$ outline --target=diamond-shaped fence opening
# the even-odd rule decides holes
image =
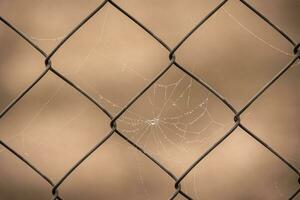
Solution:
[[[257,99],[261,96],[280,78],[299,62],[299,43],[291,38],[282,30],[275,25],[253,6],[246,1],[242,0],[239,3],[257,16],[285,39],[290,45],[289,61],[242,106],[237,108],[211,85],[204,81],[205,77],[198,76],[189,68],[177,62],[176,53],[190,38],[197,31],[201,29],[208,20],[212,20],[212,16],[221,11],[228,2],[227,0],[221,1],[182,38],[172,48],[154,32],[112,0],[104,0],[87,16],[79,23],[48,53],[43,50],[21,31],[6,19],[1,16],[0,21],[34,48],[44,59],[43,70],[32,83],[27,86],[10,104],[1,111],[1,120],[10,112],[40,83],[50,74],[59,79],[76,93],[90,102],[105,115],[105,119],[99,119],[101,124],[108,120],[106,124],[110,126],[110,130],[103,131],[90,149],[66,171],[64,175],[54,180],[50,179],[46,172],[40,169],[25,156],[18,152],[1,138],[0,143],[5,150],[18,158],[48,183],[52,193],[52,199],[64,199],[63,194],[58,191],[70,176],[78,170],[95,151],[101,151],[102,146],[116,136],[136,150],[155,165],[173,181],[173,193],[167,198],[172,199],[201,199],[201,193],[195,195],[187,188],[183,186],[193,173],[203,163],[206,157],[212,156],[217,147],[219,153],[223,144],[238,134],[244,134],[255,143],[263,148],[289,170],[295,177],[295,182],[300,182],[300,172],[290,159],[283,156],[275,149],[258,136],[255,131],[246,126],[243,121],[247,111]],[[83,89],[83,85],[70,79],[56,67],[55,56],[59,54],[63,56],[63,48],[68,41],[75,38],[76,33],[89,23],[94,17],[108,7],[132,22],[138,28],[169,53],[165,60],[166,65],[159,67],[160,71],[148,78],[142,77],[146,83],[125,105],[117,105],[100,95],[91,95],[90,91]],[[179,173],[172,170],[157,156],[157,152],[153,152],[141,136],[143,129],[151,129],[154,125],[158,130],[153,134],[149,134],[157,144],[163,140],[171,143],[190,142],[179,139],[189,132],[193,133],[193,127],[188,127],[177,121],[182,114],[187,119],[186,115],[193,116],[193,112],[198,109],[203,110],[203,116],[205,115],[215,124],[220,126],[225,125],[210,117],[211,113],[207,112],[208,98],[205,98],[186,114],[178,111],[178,115],[162,116],[159,107],[169,107],[169,113],[176,112],[173,110],[179,109],[182,103],[173,98],[174,90],[184,78],[188,78],[187,83],[189,82],[206,89],[210,96],[214,97],[225,108],[231,112],[231,121],[227,123],[223,133],[217,139],[211,140],[212,144],[200,153]],[[148,119],[143,119],[134,112],[135,106],[140,110],[148,105],[142,101],[147,101],[152,105],[156,104],[159,106],[153,106],[153,116]],[[177,81],[169,83],[161,83],[162,79],[166,78],[168,73],[175,69],[181,74]],[[281,199],[294,199],[299,196],[300,185],[289,194],[285,194]],[[157,102],[155,95],[149,96],[149,92],[164,93],[165,98],[173,100]],[[172,134],[176,129],[184,132],[176,139],[172,139]],[[267,43],[272,48],[283,53],[287,53]],[[245,174],[245,179],[250,181],[249,174]],[[111,82],[118,78],[112,75]],[[168,147],[161,145],[161,150],[167,152],[163,149]],[[126,123],[132,127],[126,130]],[[251,32],[258,40],[263,40]],[[186,91],[176,96],[186,95]],[[160,127],[166,122],[164,130]],[[117,109],[110,111],[109,106]],[[70,106],[76,106],[70,100]],[[249,198],[257,198],[250,195],[245,198]],[[145,184],[143,179],[140,179],[141,184]],[[241,195],[233,198],[242,199]],[[126,194],[123,194],[123,199],[126,199]],[[136,131],[140,134],[132,135]],[[121,49],[127,49],[123,45]],[[242,27],[249,32],[248,28]],[[60,113],[64,111],[61,107]],[[222,173],[219,169],[215,171]],[[139,53],[137,50],[132,53]],[[218,59],[216,56],[211,59]],[[115,58],[120,58],[117,54]],[[133,72],[138,74],[138,70]],[[133,85],[135,80],[131,80]],[[120,124],[125,123],[125,127]],[[224,9],[225,13],[230,14]],[[118,29],[115,31],[123,31]],[[198,190],[194,188],[194,192]]]

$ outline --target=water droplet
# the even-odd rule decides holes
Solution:
[[[154,118],[150,120],[146,120],[145,123],[147,123],[149,125],[154,126],[159,124],[159,119],[158,118]]]

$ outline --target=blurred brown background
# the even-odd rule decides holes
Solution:
[[[108,3],[104,8],[77,32],[51,59],[55,68],[86,91],[111,112],[115,114],[157,74],[168,64],[168,52],[144,31]],[[257,16],[237,0],[231,0],[189,38],[176,53],[177,61],[211,85],[239,109],[269,80],[293,58],[292,46]],[[210,92],[174,67],[142,96],[117,122],[121,131],[178,176],[227,131],[233,124],[233,114]],[[89,101],[59,78],[50,72],[11,110],[0,121],[0,138],[26,158],[53,180],[57,182],[72,165],[109,132],[109,119]],[[297,175],[262,146],[238,128],[233,134],[194,169],[182,182],[183,190],[195,199],[264,200],[268,199],[277,200],[288,199],[299,187]],[[61,196],[66,200],[99,199],[162,200],[167,199],[174,193],[174,181],[141,153],[118,136],[114,135],[65,180],[59,189]],[[299,121],[300,113],[299,64],[294,66],[255,102],[241,117],[244,124],[299,169],[300,163],[299,149],[300,145]],[[0,15],[16,26],[46,52],[50,52],[67,33],[101,2],[93,0],[27,0],[0,0]],[[148,27],[172,47],[201,19],[221,1],[214,0],[117,0],[119,5]],[[0,109],[2,110],[45,69],[44,58],[34,49],[5,25],[0,23]],[[30,200],[51,199],[51,187],[31,169],[4,148],[0,146],[0,200]],[[258,1],[248,1],[296,41],[300,41],[300,0],[272,0]]]

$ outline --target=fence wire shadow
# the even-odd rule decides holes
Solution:
[[[178,63],[175,54],[176,52],[188,38],[222,7],[229,1],[224,0],[220,3],[211,11],[189,32],[180,40],[174,48],[170,47],[153,32],[117,4],[112,0],[104,0],[101,4],[79,23],[70,33],[66,35],[54,49],[48,54],[45,52],[14,26],[0,15],[0,20],[19,36],[25,40],[45,58],[45,68],[43,72],[23,91],[0,113],[0,119],[24,97],[46,74],[51,72],[63,80],[100,109],[110,120],[111,131],[68,170],[59,181],[55,183],[29,161],[1,140],[0,144],[18,158],[31,168],[42,178],[50,184],[52,188],[52,200],[62,200],[63,198],[59,196],[59,188],[64,181],[71,175],[73,171],[114,134],[118,135],[148,158],[173,179],[175,189],[174,193],[170,196],[170,200],[174,199],[179,195],[187,199],[192,200],[192,198],[182,190],[181,185],[182,180],[207,156],[233,133],[235,129],[240,128],[271,152],[275,156],[283,162],[290,170],[294,171],[298,178],[299,188],[288,199],[293,200],[300,192],[300,174],[299,170],[283,157],[275,150],[261,139],[245,126],[241,123],[241,116],[260,96],[294,65],[297,60],[300,59],[300,43],[297,43],[292,39],[283,31],[275,25],[254,7],[244,0],[240,0],[241,3],[253,12],[268,24],[284,38],[290,43],[293,49],[294,56],[286,66],[285,66],[268,82],[239,110],[238,110],[217,91],[211,86]],[[169,62],[165,68],[149,82],[147,86],[143,89],[134,97],[114,116],[85,91],[54,68],[51,59],[55,54],[73,34],[77,31],[107,4],[109,4],[129,18],[138,26],[144,30],[169,52]],[[203,154],[179,177],[177,177],[157,160],[128,138],[121,131],[117,129],[117,120],[157,81],[173,66],[177,68],[203,86],[211,92],[231,110],[234,115],[233,119],[234,125],[226,132],[224,136],[215,143]]]

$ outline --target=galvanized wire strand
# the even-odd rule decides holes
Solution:
[[[257,136],[251,131],[242,124],[240,122],[239,127],[241,128],[249,135],[257,141],[271,152],[276,156],[292,170],[300,177],[300,173],[298,169],[296,168],[290,163],[280,155],[271,147],[267,144],[261,139]]]
[[[292,67],[295,62],[297,61],[298,57],[299,56],[296,56],[282,69],[266,84],[249,100],[246,104],[237,114],[237,116],[240,116],[250,105],[254,103],[254,101],[264,93],[270,86],[274,84],[274,82],[282,76],[288,69]]]
[[[45,76],[50,69],[50,65],[48,64],[41,74],[26,88],[13,100],[10,102],[8,106],[1,111],[0,115],[0,119],[26,94]],[[33,42],[21,32],[17,29],[10,23],[2,17],[0,15],[0,21],[1,21],[18,35],[26,41],[33,47],[38,51],[44,56],[48,55],[47,54]]]
[[[15,104],[19,102],[35,85],[46,75],[50,68],[50,66],[48,66],[33,82],[18,95],[14,100],[10,102],[8,106],[2,111],[1,111],[0,115],[0,119],[11,109],[13,108]]]
[[[158,42],[170,52],[171,50],[171,48],[161,39],[153,32],[140,22],[126,11],[123,9],[112,0],[109,0],[109,3],[113,6],[118,10],[121,12],[135,23],[144,30]]]
[[[227,138],[231,135],[238,126],[239,125],[239,121],[237,121],[233,127],[220,139],[215,143],[202,155],[184,172],[175,184],[175,188],[177,188],[178,184],[196,167],[200,161],[201,161],[208,155],[223,142]]]
[[[38,79],[35,80],[33,84],[32,84],[23,92],[21,94],[18,98],[9,105],[8,109],[4,110],[3,115],[16,103],[43,77],[46,73],[50,70],[56,75],[59,77],[83,95],[92,102],[110,118],[112,119],[112,115],[103,107],[95,100],[91,97],[83,90],[78,86],[65,77],[60,73],[58,71],[51,67],[51,62],[47,61],[49,62],[45,62],[48,66],[47,68],[42,75],[40,75]],[[114,128],[111,132],[96,145],[87,153],[74,165],[71,168],[55,185],[52,182],[53,190],[52,188],[53,199],[61,199],[58,195],[58,191],[57,189],[68,176],[86,159],[96,150],[109,138],[111,137],[114,132]],[[15,28],[12,25],[2,18],[0,19],[7,25],[9,25],[9,27],[13,27],[13,29],[16,33],[20,35],[34,47],[43,55],[47,58],[50,58],[39,46],[35,44]],[[33,167],[33,165],[22,157],[18,157],[36,171],[37,171],[37,169]],[[14,150],[10,148],[9,150],[14,152],[15,155],[19,155]],[[2,142],[3,146],[7,147],[7,145],[6,144]],[[79,29],[77,25],[76,30],[78,30]],[[73,34],[76,31],[72,31]],[[44,178],[46,176],[42,174]],[[63,44],[61,43],[60,47]],[[66,37],[70,37],[69,35]],[[40,171],[39,174],[41,175]],[[47,180],[49,180],[48,177]]]
[[[194,32],[207,20],[220,8],[227,2],[225,1],[224,1],[215,9],[210,13],[199,23],[196,26],[192,31],[188,33],[188,37],[187,37],[183,40],[178,43],[176,48],[175,51],[173,50],[156,35],[145,26],[123,9],[112,1],[110,1],[114,6],[115,7],[143,29],[148,33],[164,47],[170,52],[170,55],[174,54],[174,53],[178,47],[182,45],[185,40]],[[175,66],[176,66],[181,70],[190,76],[195,80],[202,85],[211,92],[219,99],[227,105],[230,109],[235,115],[237,113],[233,106],[227,102],[227,100],[220,94],[210,86],[199,78],[195,76],[190,72],[184,68],[175,61],[174,62]],[[178,192],[178,186],[180,186],[180,181],[177,180],[175,184],[176,191],[170,199],[174,199],[180,192]],[[204,158],[200,158],[200,160],[195,162],[195,164],[187,171],[189,172],[196,166],[198,162]],[[126,111],[120,111],[119,116],[125,112]],[[224,139],[229,136],[232,132],[229,132],[229,133]],[[137,145],[133,145],[139,148],[137,149],[142,150]],[[125,138],[128,140],[129,139],[124,136],[121,137]],[[130,105],[138,98],[133,98],[135,99]],[[116,119],[119,118],[117,114]],[[142,152],[145,154],[144,150]],[[129,142],[132,144],[135,144],[133,143]],[[114,122],[115,120],[111,121]],[[188,174],[186,173],[187,174],[183,176],[185,176]]]
[[[256,135],[247,128],[240,123],[239,126],[241,128],[249,135],[266,148],[278,158],[289,168],[293,171],[299,176],[298,181],[299,185],[300,183],[300,173],[298,169],[296,168],[289,162],[285,159],[277,152],[271,147]],[[294,193],[289,199],[290,200],[291,200],[296,197],[299,192],[300,192],[300,187],[299,190]]]
[[[1,111],[0,115],[0,119],[5,116],[5,114],[27,94],[42,78],[46,75],[50,68],[49,64],[46,69],[44,69],[42,73],[26,88],[13,100]],[[45,180],[52,186],[54,186],[54,183],[43,173],[29,161],[26,159],[16,151],[5,143],[4,141],[0,140],[0,144],[13,154],[28,166],[33,170],[40,176]],[[4,18],[0,16],[0,20],[12,30],[18,34],[20,36],[44,56],[47,55],[43,51],[28,38],[22,33],[18,30],[6,20]],[[56,199],[62,200],[62,198],[58,196],[58,190],[57,192]]]
[[[86,17],[73,29],[72,30],[69,34],[62,39],[59,43],[50,53],[46,58],[45,61],[46,66],[47,64],[51,58],[64,43],[76,32],[87,22],[99,11],[101,10],[108,1],[109,0],[104,0],[101,4]]]
[[[53,195],[53,199],[56,199],[58,197],[57,194],[58,193],[57,189],[68,176],[86,159],[97,149],[114,133],[114,129],[99,143],[93,148],[67,172],[58,182],[53,188],[52,192],[54,196]],[[112,118],[111,114],[100,105],[91,97],[85,92],[76,85],[66,78],[56,70],[52,67],[50,67],[50,62],[45,60],[45,64],[49,65],[48,71],[50,69],[53,73],[62,79],[78,91],[95,104],[99,108],[104,112],[105,112],[108,117]],[[25,36],[10,24],[6,21],[4,22],[11,27],[20,35],[27,41],[30,41],[30,44],[34,47],[46,57],[46,59],[50,59],[51,56],[47,56],[47,54],[43,51],[35,44],[32,42]],[[80,26],[76,26],[74,30],[70,32],[71,33],[66,36],[68,38],[73,34],[86,22],[96,13],[96,10],[98,11],[103,7],[103,3],[102,6],[92,12],[93,13],[89,15],[86,19],[82,21],[82,25]],[[179,193],[181,194],[188,199],[193,199],[183,192],[182,192],[179,187]],[[177,180],[175,176],[170,174],[170,173],[167,169],[163,168],[163,170],[169,174],[174,180]],[[114,121],[119,117],[115,117],[115,118],[111,123],[111,127],[115,126],[115,122]],[[159,162],[155,160],[155,159],[151,157],[152,158],[151,160],[158,164]],[[57,46],[62,46],[62,45],[66,40],[63,40],[64,42],[62,42]],[[157,77],[157,79],[163,75],[164,74],[162,74]],[[151,81],[153,82],[148,88],[156,81]],[[118,133],[121,137],[121,134],[118,130]],[[162,168],[162,165],[159,164],[159,167]],[[171,63],[167,68],[171,67]],[[127,141],[131,141],[128,139],[127,137]],[[150,158],[148,154],[146,156]],[[56,48],[57,52],[58,48]],[[144,93],[147,89],[145,89]],[[137,96],[141,96],[141,93],[140,95]],[[54,52],[56,51],[51,51]],[[126,138],[124,135],[123,136]]]
[[[190,31],[176,44],[174,48],[170,48],[164,41],[142,23],[136,19],[112,0],[105,0],[68,33],[49,54],[46,54],[39,46],[35,44],[26,36],[7,21],[0,16],[0,20],[20,36],[45,57],[45,61],[46,69],[22,92],[1,112],[0,119],[42,79],[49,70],[80,93],[99,108],[98,109],[105,113],[110,120],[111,131],[93,147],[64,174],[59,181],[55,184],[28,161],[23,157],[7,145],[0,139],[0,144],[7,149],[30,167],[43,178],[52,186],[52,200],[61,199],[58,195],[58,188],[72,173],[76,169],[93,153],[115,133],[135,148],[149,159],[175,181],[175,191],[169,199],[175,199],[180,194],[187,199],[193,199],[181,190],[181,183],[184,178],[207,156],[233,133],[238,126],[242,129],[254,139],[262,145],[283,162],[298,175],[298,182],[300,185],[300,175],[298,169],[295,167],[266,143],[241,123],[240,115],[246,110],[272,85],[284,74],[290,69],[300,56],[299,47],[299,43],[297,44],[286,34],[252,6],[243,0],[240,1],[277,31],[294,46],[293,50],[295,57],[251,98],[240,111],[236,111],[233,105],[226,100],[220,93],[200,78],[180,65],[175,59],[175,53],[193,33],[224,5],[229,0],[224,0],[220,3],[210,12]],[[55,69],[53,67],[50,59],[63,45],[70,38],[87,22],[107,4],[105,3],[109,3],[115,8],[121,12],[145,31],[165,48],[169,53],[169,64],[157,75],[134,97],[114,116],[109,112],[86,92]],[[117,128],[117,120],[155,83],[174,65],[189,76],[212,93],[230,109],[234,115],[233,119],[235,123],[233,127],[229,130],[203,154],[178,178],[169,170],[157,160],[123,134]],[[289,199],[295,198],[300,191],[299,188]]]
[[[299,60],[300,58],[300,43],[298,43],[295,47],[293,51],[295,55],[298,55]]]
[[[229,0],[223,0],[220,4],[216,6],[213,10],[200,21],[191,31],[186,34],[182,40],[178,42],[176,46],[174,47],[170,53],[169,58],[173,57],[172,56],[176,51],[190,36],[203,24],[214,14],[223,6],[225,5],[225,3]]]
[[[118,114],[112,119],[110,123],[111,127],[113,127],[115,123],[116,125],[116,120],[125,112],[129,109],[128,108],[136,102],[151,86],[169,70],[174,63],[175,61],[175,56],[173,56],[173,57],[168,65],[144,88],[133,98],[129,102],[126,106],[124,106]],[[162,169],[166,172],[173,178],[174,178],[174,175],[170,174],[169,170],[168,170],[161,165],[158,161],[144,151],[139,151],[141,152],[146,156],[152,160],[154,162]],[[141,149],[137,144],[133,145],[134,144],[130,139],[125,136],[117,129],[116,128],[116,132],[124,139],[128,142],[129,142],[136,148],[139,150],[141,150]],[[176,189],[176,194],[178,194],[180,193],[188,199],[193,199],[191,198],[180,190],[180,184]],[[175,176],[176,180],[178,179]],[[173,199],[173,197],[170,198]]]
[[[205,82],[201,81],[182,67],[175,61],[175,65],[180,69],[189,75],[195,80],[199,82],[218,97],[222,101],[236,114],[234,119],[239,122],[235,125],[233,130],[228,133],[220,140],[205,154],[198,159],[182,176],[176,183],[175,188],[178,184],[199,162],[215,148],[230,135],[237,126],[240,126],[239,117],[263,92],[267,89],[282,75],[296,62],[297,58],[296,56],[291,62],[276,75],[272,79],[272,80],[265,85],[241,110],[237,113],[233,106],[229,103],[218,93],[207,84]],[[165,43],[161,42],[162,40],[153,33],[129,14],[118,6],[117,7],[118,9],[131,19],[142,28],[158,41],[168,50],[171,50]],[[298,170],[292,165],[276,152],[260,139],[257,136],[256,139],[258,141],[263,142],[262,144],[270,151],[279,158],[299,175]],[[197,26],[182,40],[181,40],[174,49],[169,52],[171,57],[177,49],[177,48],[181,46],[182,44],[199,26]],[[224,1],[216,7],[205,19],[207,19],[215,12],[227,2]],[[271,26],[281,33],[280,29],[278,28],[268,20],[264,18]],[[282,35],[287,38],[292,44],[296,44],[285,34]],[[175,193],[173,197],[174,199],[178,193]],[[203,23],[203,19],[198,25]],[[297,51],[299,47],[296,46]],[[245,1],[244,3],[249,6]]]
[[[278,32],[288,41],[294,46],[297,44],[284,32],[278,27],[274,24],[266,17],[256,9],[252,6],[246,1],[244,0],[240,0],[241,2],[257,15],[266,22],[274,29]]]
[[[112,132],[107,135],[103,140],[106,140],[102,142],[102,141],[98,144],[91,150],[67,172],[53,188],[52,192],[54,196],[53,195],[53,199],[55,199],[58,197],[57,194],[58,193],[57,189],[68,176],[86,159],[98,148],[102,145],[102,143],[106,141],[114,132],[113,130]],[[107,116],[111,119],[113,119],[111,114],[106,110],[91,97],[83,90],[79,88],[76,84],[72,83],[69,79],[66,78],[56,70],[52,67],[51,68],[49,67],[50,70],[56,75],[62,79],[74,88],[91,101],[99,108],[104,112],[105,112]],[[17,34],[21,35],[23,39],[30,41],[29,39],[20,32],[13,26],[3,19],[6,23],[4,23],[14,28],[13,29]],[[46,57],[47,57],[47,54],[38,46],[32,42],[29,43],[34,47]],[[161,168],[168,174],[176,181],[177,180],[175,176],[169,173],[171,172],[165,168],[163,168],[161,164],[157,165]],[[181,191],[178,192],[188,199],[193,199],[188,196],[188,195]],[[148,157],[157,164],[160,163],[147,154],[146,156]],[[119,132],[118,133],[119,135],[126,138],[126,137]],[[113,121],[112,123],[111,121],[112,127],[115,126]],[[129,142],[130,141],[127,137],[127,141]],[[135,143],[130,142],[133,144]],[[50,63],[49,61],[48,64]]]
[[[194,80],[200,84],[212,93],[222,102],[235,114],[237,114],[237,112],[233,105],[228,102],[225,97],[224,97],[217,91],[214,88],[204,81],[199,77],[195,75],[191,72],[180,65],[179,63],[175,62],[174,64],[182,71],[186,74],[190,76]]]
[[[103,112],[104,112],[106,116],[110,119],[114,118],[113,117],[108,111],[107,109],[106,109],[100,104],[92,97],[86,92],[77,85],[68,79],[63,75],[55,69],[53,68],[49,69],[56,75],[63,80],[72,87],[85,97],[95,105]]]
[[[19,159],[22,161],[33,170],[41,177],[46,181],[52,186],[54,186],[54,185],[53,181],[49,180],[51,179],[49,178],[42,172],[37,168],[29,161],[26,159],[21,155],[5,143],[1,140],[0,139],[0,144],[4,147],[10,152],[14,155]],[[62,200],[62,198],[60,198],[57,194],[57,199]],[[57,193],[58,195],[58,190]]]
[[[148,153],[139,146],[133,142],[127,137],[118,130],[116,130],[116,133],[127,142],[130,144],[147,157],[152,161],[160,168],[165,172],[175,181],[179,180],[178,179],[172,172],[165,167],[158,161]],[[175,196],[179,193],[187,199],[190,200],[192,200],[192,198],[187,195],[187,194],[182,191],[181,190],[181,186],[180,183],[176,189],[176,194]],[[174,193],[171,198],[169,199],[173,199]]]
[[[109,134],[108,134],[98,143],[79,160],[76,164],[72,166],[69,170],[55,185],[52,190],[52,194],[55,194],[57,190],[57,189],[71,173],[80,165],[93,153],[102,145],[112,136],[115,131],[115,128],[111,130]]]
[[[229,104],[227,100],[219,93],[208,84],[205,82],[200,78],[196,76],[192,73],[188,71],[188,70],[184,68],[175,60],[174,65],[180,69],[182,71],[188,75],[207,89],[211,92],[220,100],[235,114],[237,113],[237,112],[231,104]],[[148,33],[166,49],[170,54],[168,55],[171,55],[172,49],[160,38],[153,32],[148,28],[140,22],[126,11],[116,4],[111,0],[108,1],[116,8],[129,18],[144,30]],[[207,14],[210,15],[210,14],[211,13]],[[204,17],[207,18],[207,17],[208,16]],[[222,5],[224,4],[219,4]]]
[[[151,80],[149,84],[138,93],[135,97],[131,99],[127,105],[123,107],[119,113],[113,118],[111,122],[111,126],[115,123],[118,118],[126,111],[127,111],[129,107],[135,103],[148,89],[164,75],[171,67],[174,64],[175,60],[175,56],[173,56],[173,57],[165,68],[152,80]]]
[[[33,42],[21,32],[17,29],[14,27],[16,26],[14,26],[1,16],[0,17],[0,21],[1,21],[6,25],[12,30],[15,32],[26,41],[33,47],[43,55],[46,56],[46,53],[41,49]]]
[[[186,35],[182,40],[178,42],[174,49],[171,50],[169,56],[170,62],[167,67],[154,78],[149,84],[132,99],[115,117],[111,122],[111,126],[129,107],[147,91],[154,83],[158,81],[158,79],[164,75],[170,68],[174,63],[176,58],[174,54],[175,52],[189,37],[203,24],[219,9],[228,1],[226,0],[222,2],[206,16],[188,33]],[[177,180],[175,184],[176,191],[170,199],[174,199],[179,193],[179,189],[178,191],[179,184],[182,179],[182,178],[178,180]],[[198,163],[197,161],[196,164],[191,166],[185,173],[184,178]],[[138,21],[131,17],[132,20],[139,25]],[[147,30],[149,30],[144,26],[141,27],[148,32]],[[129,16],[128,12],[126,15]],[[154,34],[150,34],[152,35],[156,36]],[[219,144],[217,143],[216,147]],[[230,132],[231,133],[234,129]],[[157,37],[154,38],[157,39]]]
[[[78,87],[80,86],[78,86],[65,77],[56,70],[52,68],[51,61],[48,61],[46,70],[27,88],[14,100],[13,100],[3,112],[1,112],[1,117],[5,115],[25,94],[33,88],[35,84],[36,84],[43,78],[46,73],[50,70],[56,75],[67,83],[83,95],[92,102],[101,110],[111,119],[112,119],[112,115],[103,107],[95,100],[91,97],[83,90]],[[52,199],[62,199],[58,196],[58,192],[57,188],[75,169],[88,157],[97,149],[111,136],[114,131],[113,131],[109,134],[100,142],[92,149],[80,160],[62,177],[60,181],[56,184],[54,185],[51,181],[51,185],[53,186],[52,194],[54,195]],[[35,44],[27,37],[19,31],[5,19],[1,17],[1,21],[3,22],[29,43],[32,46],[42,54],[43,56],[47,58],[47,54],[37,45]],[[28,161],[24,158],[17,155],[21,155],[11,148],[8,149],[8,145],[7,145],[2,141],[1,140],[1,144],[5,147],[12,152],[24,162],[40,174],[43,178],[47,177],[39,171]],[[47,180],[51,180],[48,177]]]
[[[195,162],[193,164],[178,180],[179,184],[181,180],[186,177],[191,170],[204,158],[213,150],[223,142],[234,130],[235,129],[239,126],[243,129],[256,140],[260,143],[272,153],[282,161],[300,177],[300,174],[298,170],[289,162],[285,159],[262,140],[257,136],[255,135],[244,126],[240,123],[240,116],[257,98],[261,95],[278,79],[297,61],[297,55],[292,61],[272,78],[257,94],[253,96],[250,100],[240,111],[236,113],[235,109],[230,105],[232,104],[228,103],[228,107],[235,113],[234,120],[237,122],[233,128],[232,132],[230,131],[224,136],[216,143],[205,153]],[[295,195],[289,199],[293,199],[298,193],[298,191]],[[179,69],[183,69],[185,68],[181,68]],[[227,102],[226,99],[225,102]]]
[[[300,192],[300,187],[289,199],[289,200],[293,200]],[[300,185],[300,182],[299,183]]]
[[[41,75],[27,88],[14,100],[11,102],[9,106],[2,111],[0,115],[0,118],[22,98],[28,91],[32,89],[35,84],[40,81],[45,74],[50,70],[52,72],[71,86],[92,102],[111,119],[113,118],[111,114],[101,105],[93,98],[77,85],[71,81],[55,69],[51,62],[48,62],[48,65]],[[6,24],[8,26],[16,33],[24,39],[39,52],[46,58],[48,57],[47,53],[46,53],[37,45],[22,33],[15,28],[15,27],[2,17],[0,17],[0,20]]]

